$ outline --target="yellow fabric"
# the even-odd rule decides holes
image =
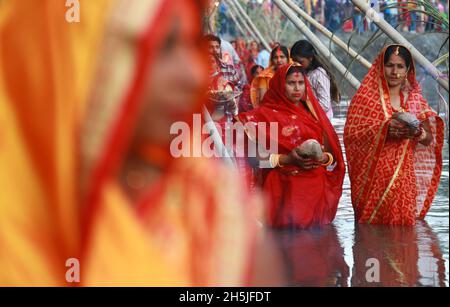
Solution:
[[[105,21],[115,0],[80,0],[81,23],[67,23],[65,17],[67,8],[58,0],[7,0],[0,3],[0,152],[0,182],[2,189],[0,200],[0,285],[66,285],[66,259],[79,258],[82,247],[80,241],[81,228],[80,219],[81,211],[78,189],[78,141],[79,125],[85,111],[85,107],[104,30]],[[176,284],[172,274],[167,271],[156,251],[152,249],[127,208],[127,203],[113,192],[105,199],[108,203],[95,225],[94,244],[87,254],[86,263],[81,262],[81,284],[102,284],[106,280],[122,281],[126,285],[130,280],[153,282],[159,284]]]
[[[188,276],[168,265],[166,258],[151,240],[142,225],[136,222],[136,217],[132,211],[132,207],[121,192],[117,185],[110,183],[103,193],[103,200],[98,213],[93,232],[93,237],[89,239],[90,245],[86,247],[87,253],[83,259],[82,284],[88,286],[187,286]]]
[[[88,82],[91,77],[96,55],[95,50],[103,31],[103,20],[112,1],[104,0],[93,1],[81,0],[83,22],[71,24],[65,21],[66,7],[57,0],[36,1],[32,0],[9,0],[2,2],[0,20],[0,94],[1,137],[0,154],[0,181],[4,187],[0,201],[1,230],[0,235],[0,285],[22,284],[41,285],[60,284],[65,281],[65,259],[78,255],[79,235],[78,204],[76,200],[76,131],[88,90]]]
[[[305,10],[308,15],[311,15],[312,13],[312,7],[311,0],[304,0]]]
[[[58,274],[62,274],[62,269],[58,272],[53,270],[52,264],[60,261],[55,239],[56,229],[48,210],[48,199],[44,192],[40,179],[33,166],[20,134],[13,112],[9,105],[5,103],[5,97],[0,83],[0,169],[0,183],[2,187],[2,192],[0,198],[0,285],[56,285]]]
[[[260,90],[265,90],[266,92],[269,88],[269,85],[270,81],[274,74],[274,70],[273,66],[270,66],[259,74],[258,76],[254,78],[251,84],[250,95],[252,104],[254,108],[258,107],[262,101],[263,97],[260,97]]]

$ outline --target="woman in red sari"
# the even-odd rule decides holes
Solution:
[[[244,123],[266,123],[266,131],[252,135],[247,128],[249,138],[259,144],[264,141],[268,144],[270,140],[276,141],[278,145],[278,152],[271,152],[270,158],[272,169],[264,170],[262,187],[269,201],[268,218],[268,224],[275,227],[307,228],[314,225],[329,224],[334,219],[341,194],[345,168],[338,138],[330,122],[314,96],[300,63],[286,65],[279,68],[270,82],[270,87],[264,98],[261,107],[247,113],[238,114],[238,119]],[[308,139],[315,139],[327,150],[319,160],[303,159],[297,154],[295,149]],[[278,132],[270,131],[269,123],[278,123]]]
[[[357,221],[361,223],[399,225],[414,225],[417,219],[423,219],[430,207],[439,184],[442,165],[442,150],[444,135],[444,123],[429,106],[423,97],[415,75],[415,69],[411,54],[404,46],[392,45],[383,49],[375,61],[352,100],[344,132],[344,139],[351,183],[352,201]],[[415,129],[410,129],[396,119],[405,115],[414,116],[418,119]]]

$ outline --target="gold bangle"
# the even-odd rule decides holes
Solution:
[[[279,167],[282,168],[283,166],[282,164],[281,166],[280,160],[281,154],[270,154],[269,159],[269,163],[272,169],[273,168]]]
[[[280,162],[280,160],[281,154],[277,154],[276,161],[276,165],[281,168],[283,168],[283,167]]]
[[[325,152],[324,154],[328,156],[328,161],[326,163],[322,164],[322,166],[327,167],[331,165],[332,163],[333,165],[334,159],[331,153]]]

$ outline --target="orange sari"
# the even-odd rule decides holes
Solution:
[[[0,43],[8,46],[9,52],[0,52],[0,113],[2,141],[0,166],[8,172],[0,174],[0,181],[8,189],[0,203],[0,285],[131,285],[159,286],[188,285],[248,285],[250,278],[256,224],[252,214],[256,199],[241,189],[236,174],[214,162],[203,159],[186,159],[172,160],[166,152],[160,155],[167,163],[160,177],[136,203],[127,196],[119,183],[118,173],[128,152],[139,109],[139,98],[145,86],[145,75],[168,33],[170,24],[181,10],[192,10],[200,18],[200,8],[195,1],[183,1],[182,7],[174,0],[141,0],[95,1],[80,1],[83,11],[81,25],[68,24],[64,19],[65,7],[54,0],[22,0],[6,2],[11,15],[1,16]],[[78,258],[81,268],[80,283],[67,283],[65,262],[69,258]],[[30,37],[29,49],[23,49],[20,32]],[[146,144],[148,148],[165,148],[160,144]],[[92,66],[98,66],[97,78],[93,78]],[[88,88],[94,89],[87,105]],[[102,24],[106,19],[107,23],[105,39]],[[200,24],[193,20],[200,38]],[[93,65],[100,53],[98,65]],[[79,54],[78,49],[90,51]],[[28,50],[36,51],[30,56]],[[39,24],[38,19],[47,20]]]
[[[254,108],[258,107],[263,97],[260,97],[259,89],[260,90],[261,89],[268,90],[270,81],[274,75],[275,71],[273,65],[269,65],[269,67],[261,72],[258,76],[253,79],[251,83],[250,94],[251,101]]]
[[[109,12],[112,1],[108,0],[91,1],[79,0],[83,11],[81,24],[70,24],[64,19],[67,8],[57,0],[13,0],[0,2],[0,170],[0,182],[3,188],[0,200],[0,285],[66,285],[65,275],[67,268],[66,259],[79,256],[80,246],[80,213],[76,187],[78,161],[76,133],[83,114],[100,38],[103,34],[105,17]]]
[[[387,140],[388,125],[394,111],[390,103],[388,84],[384,76],[384,61],[385,48],[376,59],[351,102],[344,131],[344,139],[351,183],[352,201],[357,221],[361,223],[401,225],[414,225],[417,219],[423,219],[430,207],[438,187],[442,168],[442,149],[444,137],[444,123],[430,107],[422,96],[420,87],[415,77],[414,63],[409,71],[407,78],[410,90],[406,95],[405,111],[415,114],[421,122],[429,121],[433,139],[429,146],[422,145],[416,140]]]

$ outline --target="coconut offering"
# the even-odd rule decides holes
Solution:
[[[322,146],[321,145],[317,140],[313,139],[309,139],[305,141],[300,145],[300,146],[296,148],[296,151],[299,156],[305,159],[308,159],[319,160],[322,158],[323,154]]]
[[[398,113],[394,113],[392,118],[396,120],[404,125],[414,133],[418,132],[420,128],[420,122],[414,114],[407,112],[396,112]]]

